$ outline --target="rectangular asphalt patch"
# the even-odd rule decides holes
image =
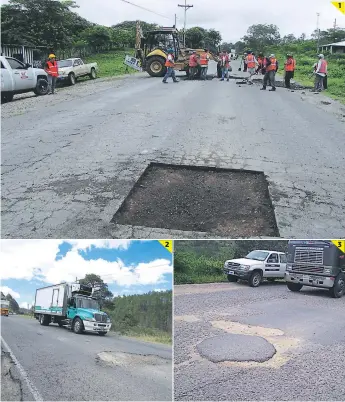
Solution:
[[[269,194],[268,185],[263,172],[178,165],[170,165],[151,163],[145,170],[114,216],[111,222],[118,225],[127,225],[187,231],[212,233],[218,236],[231,237],[244,237],[261,236],[279,237],[274,211]]]

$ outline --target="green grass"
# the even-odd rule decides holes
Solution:
[[[159,333],[157,332],[156,334],[129,332],[129,333],[125,335],[130,338],[141,340],[146,342],[163,344],[172,345],[172,336],[166,333]]]
[[[199,254],[189,251],[175,251],[174,256],[174,282],[176,285],[181,284],[195,284],[206,283],[223,282],[228,280],[223,272],[223,268],[225,259],[217,257],[211,257],[207,255]]]
[[[345,55],[340,54],[336,55],[324,55],[328,63],[328,89],[323,92],[323,94],[341,102],[341,103],[345,104]],[[318,61],[314,51],[297,51],[293,53],[296,60],[296,69],[294,79],[297,82],[305,86],[314,86],[314,78],[309,76],[313,70],[313,64]],[[280,73],[282,74],[284,63],[286,59],[286,52],[279,49],[274,49],[280,65]]]
[[[83,62],[88,63],[96,62],[98,65],[98,77],[102,78],[106,77],[110,77],[122,75],[126,74],[126,66],[124,65],[124,61],[126,54],[133,55],[134,51],[132,49],[125,51],[111,51],[104,53],[100,53],[91,55],[85,58]],[[137,71],[129,67],[128,68],[128,73],[132,74]]]

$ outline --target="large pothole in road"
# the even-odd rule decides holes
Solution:
[[[184,166],[159,164],[153,163],[148,166],[114,216],[112,222],[118,224],[188,231],[207,232],[223,236],[240,237],[267,236],[278,237],[279,233],[265,175],[261,172],[222,169],[205,167]]]
[[[118,352],[105,351],[98,354],[96,358],[97,361],[102,362],[107,365],[114,366],[165,366],[171,364],[171,360],[167,359],[154,355],[147,355]]]
[[[226,362],[253,362],[262,363],[267,361],[275,355],[276,351],[273,345],[263,338],[256,336],[233,334],[217,336],[205,340],[197,345],[197,350],[201,356],[215,363]]]

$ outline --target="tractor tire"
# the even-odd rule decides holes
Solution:
[[[167,69],[165,66],[165,59],[162,57],[156,56],[152,56],[147,62],[146,66],[146,70],[150,76],[155,77],[163,77],[166,73]]]

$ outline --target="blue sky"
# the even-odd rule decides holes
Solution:
[[[100,275],[114,295],[142,294],[151,291],[172,290],[172,254],[157,241],[101,240],[2,240],[1,244],[2,276],[1,288],[5,294],[10,293],[23,308],[27,303],[31,305],[37,288],[66,281],[71,282],[84,277],[86,273],[92,273]]]

